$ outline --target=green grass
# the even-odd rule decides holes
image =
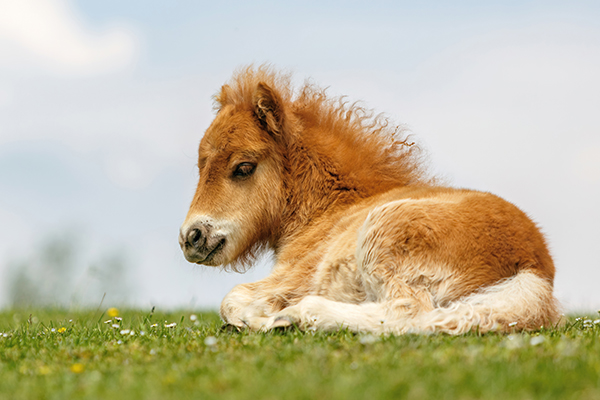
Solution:
[[[156,313],[122,310],[120,322],[94,311],[24,310],[0,312],[0,399],[244,399],[452,399],[600,399],[600,323],[594,324],[595,316],[588,320],[571,318],[563,327],[527,334],[472,334],[456,337],[446,335],[382,337],[354,334],[344,331],[329,334],[300,332],[296,330],[263,334],[221,331],[219,317],[213,313],[197,313],[197,320],[192,322],[190,312]],[[174,322],[176,327],[164,327]]]

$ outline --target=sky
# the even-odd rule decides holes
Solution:
[[[10,277],[19,261],[34,257],[52,237],[72,236],[83,273],[73,281],[83,304],[99,303],[102,297],[88,289],[85,269],[112,252],[126,255],[127,276],[130,290],[129,305],[138,306],[216,308],[233,285],[267,276],[272,261],[268,254],[250,271],[241,275],[186,263],[176,239],[196,186],[196,146],[213,118],[212,97],[240,65],[269,63],[293,74],[297,86],[309,78],[335,95],[346,95],[407,126],[426,153],[429,170],[449,185],[493,192],[519,206],[536,221],[546,235],[557,269],[555,291],[566,310],[600,310],[600,262],[596,252],[600,237],[600,73],[600,3],[591,1],[456,1],[387,1],[221,2],[185,1],[0,0],[0,307],[9,305]]]

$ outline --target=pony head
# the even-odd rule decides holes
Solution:
[[[212,266],[222,265],[239,266],[250,260],[256,251],[265,246],[273,235],[284,206],[282,199],[284,188],[283,176],[284,140],[287,94],[275,89],[276,79],[283,79],[260,69],[256,71],[248,69],[229,85],[224,85],[216,98],[217,116],[205,133],[200,143],[198,160],[199,180],[193,200],[186,218],[180,230],[179,242],[186,258],[190,262]]]

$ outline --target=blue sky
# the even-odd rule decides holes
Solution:
[[[597,115],[600,104],[600,5],[596,2],[368,2],[277,2],[123,1],[0,0],[0,286],[6,285],[10,261],[32,254],[47,238],[65,231],[75,232],[82,244],[81,265],[87,265],[106,249],[125,249],[130,259],[130,278],[135,284],[130,301],[137,305],[216,307],[232,285],[268,274],[268,262],[243,276],[188,265],[180,253],[176,236],[194,190],[197,143],[213,117],[211,97],[238,66],[267,62],[293,72],[297,84],[310,77],[335,95],[348,95],[408,126],[427,153],[431,171],[451,185],[491,191],[522,207],[546,232],[557,266],[557,293],[567,308],[600,308],[600,293],[593,283],[600,280],[600,265],[594,251],[600,238],[600,125]]]

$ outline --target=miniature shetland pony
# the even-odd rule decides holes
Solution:
[[[386,119],[341,98],[329,98],[323,90],[307,83],[294,94],[289,76],[265,67],[241,69],[216,95],[216,117],[200,141],[198,162],[199,183],[188,213],[180,231],[179,242],[188,262],[239,270],[251,263],[257,253],[268,248],[274,253],[275,265],[270,276],[257,282],[238,285],[223,299],[220,311],[223,321],[236,327],[262,331],[293,325],[309,330],[335,330],[343,328],[359,332],[402,334],[408,332],[444,332],[456,335],[476,329],[481,332],[493,330],[534,329],[555,323],[559,315],[553,292],[554,266],[539,228],[516,206],[490,193],[440,186],[424,175],[417,147],[408,142],[402,130],[389,125]]]

